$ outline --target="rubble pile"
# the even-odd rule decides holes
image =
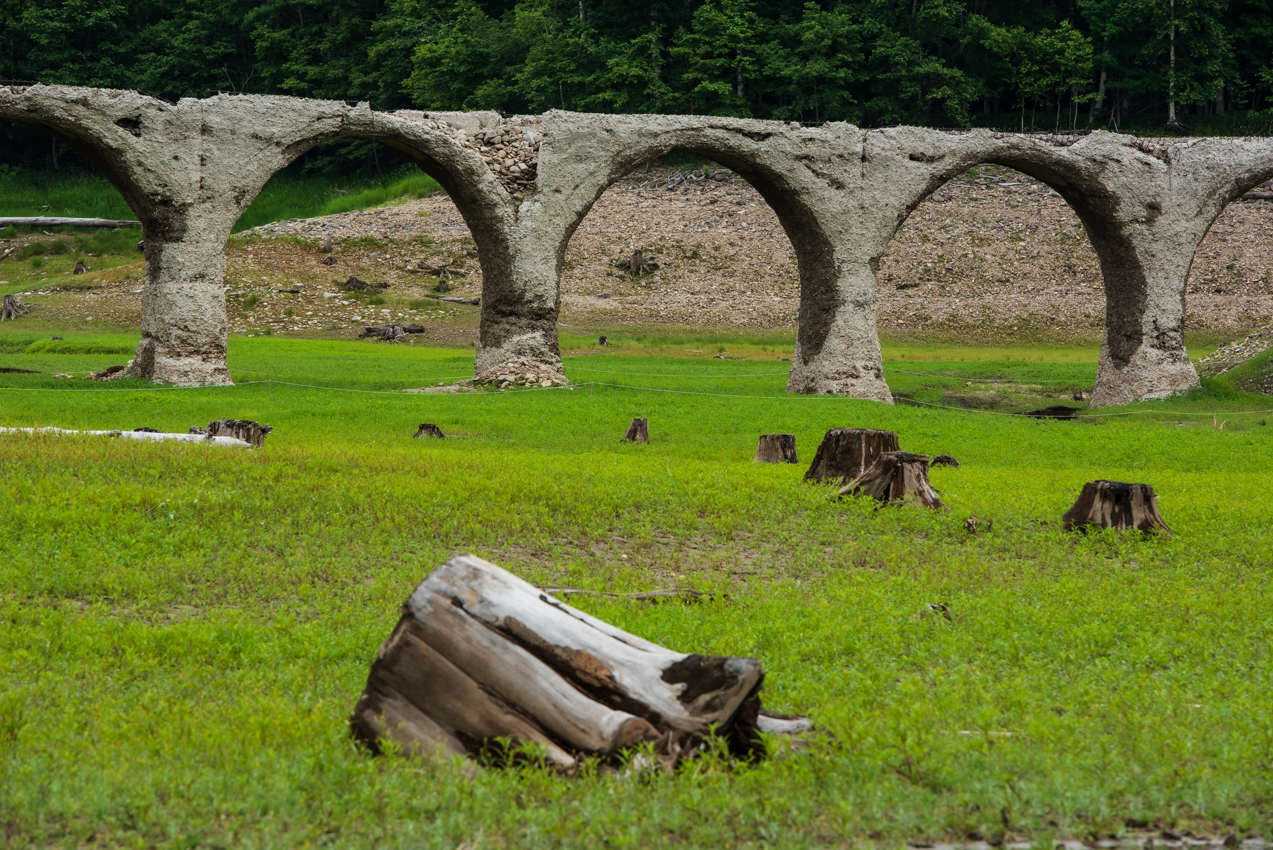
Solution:
[[[1225,373],[1273,347],[1273,326],[1251,334],[1239,340],[1221,346],[1214,352],[1198,361],[1198,372],[1205,377],[1215,377]]]
[[[565,387],[570,385],[570,381],[559,371],[549,366],[529,359],[517,358],[508,361],[496,368],[488,370],[461,384],[475,386],[486,386],[504,389],[511,387]]]
[[[541,116],[516,116],[504,119],[499,119],[497,123],[471,128],[443,113],[403,111],[396,114],[448,135],[463,146],[475,150],[481,155],[496,178],[510,194],[516,196],[533,190],[537,175],[538,153],[543,136]]]

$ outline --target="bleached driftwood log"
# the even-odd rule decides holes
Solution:
[[[1170,538],[1172,533],[1159,512],[1156,495],[1151,485],[1098,480],[1085,483],[1076,502],[1062,518],[1065,530],[1084,529],[1089,527],[1112,528],[1120,531],[1134,529],[1149,533],[1160,533]]]
[[[6,217],[0,218],[0,228],[11,226],[52,227],[64,227],[102,229],[135,228],[140,226],[140,222],[133,220],[112,220],[96,218],[73,218],[40,216],[38,217]]]
[[[850,496],[866,495],[886,503],[915,502],[924,506],[937,509],[945,507],[929,482],[927,473],[928,457],[900,451],[881,453],[869,469],[839,490],[839,496]]]
[[[887,430],[873,429],[836,428],[827,431],[804,478],[805,482],[839,480],[842,485],[862,475],[882,453],[899,451],[899,442],[896,433]]]
[[[650,743],[667,767],[693,753],[712,728],[727,740],[732,751],[743,757],[764,753],[759,731],[796,732],[810,729],[807,719],[762,714],[758,694],[764,677],[758,660],[677,653],[620,630],[566,604],[496,566],[472,555],[461,555],[433,571],[408,599],[397,627],[381,647],[351,721],[352,733],[378,750],[387,738],[411,752],[483,756],[496,741],[537,745],[549,763],[571,773],[585,757],[610,758],[634,744]]]
[[[53,427],[44,427],[42,428],[0,428],[0,433],[43,433],[76,435],[122,437],[128,439],[147,441],[169,441],[194,442],[225,446],[250,447],[251,444],[243,440],[227,436],[212,436],[190,433],[168,433],[149,431],[72,430]]]

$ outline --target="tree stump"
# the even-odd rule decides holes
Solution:
[[[29,311],[29,306],[22,303],[12,294],[6,294],[0,307],[0,321],[7,319],[15,320]]]
[[[794,464],[798,462],[796,450],[795,435],[791,434],[766,434],[759,437],[758,447],[753,462]]]
[[[1131,528],[1148,533],[1161,533],[1169,538],[1173,535],[1159,512],[1156,495],[1151,485],[1126,483],[1104,480],[1097,480],[1085,483],[1076,502],[1062,517],[1064,530],[1085,530],[1089,527],[1112,528],[1121,531]]]
[[[242,440],[255,447],[260,447],[268,434],[272,432],[272,425],[262,425],[254,421],[225,419],[210,422],[206,429],[191,429],[191,433],[203,433],[211,437],[222,436],[231,437]]]
[[[87,273],[90,269],[81,261],[77,261],[72,271],[72,274],[75,275]]]
[[[436,424],[428,423],[423,423],[419,425],[417,432],[413,436],[413,438],[428,437],[443,439],[445,435]]]
[[[461,555],[434,570],[407,600],[396,628],[380,648],[351,720],[351,733],[379,752],[387,739],[410,752],[487,757],[534,744],[548,763],[569,774],[587,757],[611,759],[632,744],[650,743],[666,767],[691,754],[713,727],[737,755],[761,756],[765,749],[757,732],[808,731],[808,720],[768,715],[760,709],[761,664],[755,659],[681,654],[631,635],[571,607],[496,566],[471,555]]]
[[[621,441],[625,442],[644,443],[648,444],[649,440],[648,431],[648,418],[634,418]]]
[[[838,480],[842,485],[866,472],[882,453],[899,451],[899,442],[896,433],[887,430],[836,428],[827,431],[803,480],[807,482],[812,481]]]
[[[867,471],[840,489],[838,495],[867,495],[881,502],[892,503],[912,502],[938,510],[945,507],[928,481],[928,457],[900,451],[882,453]]]
[[[599,336],[598,345],[604,347],[608,344],[606,335]]]

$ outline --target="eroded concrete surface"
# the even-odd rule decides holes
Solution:
[[[369,138],[397,149],[444,185],[474,235],[484,278],[476,373],[491,374],[520,357],[561,373],[556,331],[565,248],[577,227],[606,188],[634,169],[672,150],[702,154],[732,169],[753,185],[774,209],[796,252],[801,286],[799,326],[788,390],[803,393],[833,393],[890,403],[875,324],[874,271],[898,228],[914,208],[944,183],[978,163],[1002,164],[1035,177],[1055,188],[1078,214],[1099,257],[1106,293],[1106,330],[1092,406],[1128,403],[1193,387],[1199,381],[1183,345],[1186,281],[1195,250],[1228,202],[1273,175],[1273,139],[1144,140],[1100,131],[1086,136],[1027,136],[987,131],[950,132],[908,127],[869,131],[838,122],[812,128],[778,122],[693,116],[632,116],[565,113],[503,118],[494,113],[374,112],[366,105],[282,97],[224,95],[169,104],[134,92],[41,85],[0,88],[0,118],[39,126],[76,148],[108,176],[141,220],[147,246],[142,338],[132,374],[178,385],[228,384],[223,256],[231,227],[272,175],[317,144],[339,137]]]

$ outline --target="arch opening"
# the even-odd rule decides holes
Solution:
[[[660,325],[686,329],[709,346],[722,347],[712,339],[735,340],[731,344],[752,356],[788,360],[803,322],[816,325],[824,318],[815,310],[802,312],[802,303],[822,295],[824,279],[835,276],[834,250],[814,212],[783,175],[748,157],[718,147],[664,139],[618,156],[608,172],[597,177],[571,216],[556,247],[565,324],[583,323],[613,332],[622,326]],[[633,267],[636,250],[651,266],[646,270]],[[702,350],[704,356],[728,353]]]

